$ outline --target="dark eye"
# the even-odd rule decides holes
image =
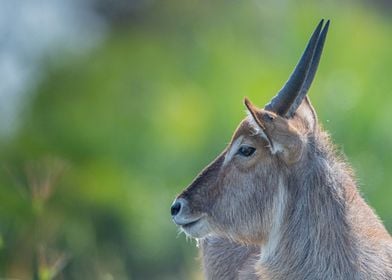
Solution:
[[[251,156],[255,151],[256,149],[252,147],[244,145],[240,147],[237,153],[242,156],[247,157]]]

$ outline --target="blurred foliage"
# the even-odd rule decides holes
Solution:
[[[318,74],[310,93],[320,120],[346,154],[357,172],[362,192],[391,231],[392,227],[391,187],[392,149],[391,111],[392,28],[391,19],[371,7],[356,1],[178,1],[151,2],[136,21],[115,25],[105,43],[85,56],[70,57],[66,55],[46,60],[46,75],[44,81],[32,92],[30,105],[26,107],[23,126],[13,138],[0,141],[1,162],[0,187],[0,276],[26,279],[200,279],[200,269],[195,259],[197,255],[195,245],[179,237],[169,215],[169,206],[176,193],[185,187],[198,172],[224,148],[236,126],[244,116],[243,96],[248,96],[261,107],[271,98],[285,81],[300,55],[309,35],[320,18],[327,17],[333,21]]]

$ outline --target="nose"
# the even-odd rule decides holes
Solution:
[[[182,204],[181,200],[175,200],[171,207],[171,214],[173,217],[177,215],[181,210],[182,206]]]
[[[189,203],[186,199],[180,197],[176,199],[173,203],[171,207],[171,213],[173,221],[173,222],[179,226],[183,226],[184,225],[189,224],[200,218],[199,216],[195,217],[195,214],[192,214]]]

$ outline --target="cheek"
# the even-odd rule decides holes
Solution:
[[[277,185],[278,177],[271,174],[267,169],[262,169],[265,171],[259,174],[249,173],[229,172],[227,176],[220,181],[220,194],[217,198],[211,210],[211,217],[219,230],[223,232],[227,232],[234,236],[239,236],[241,240],[254,240],[254,238],[264,236],[264,232],[270,221],[269,217],[274,201],[274,190]]]
[[[256,183],[252,177],[245,174],[235,174],[231,173],[220,181],[220,193],[216,198],[211,211],[212,211],[211,215],[218,220],[226,225],[242,223],[252,216],[260,216],[258,213],[257,208],[263,197],[263,192],[260,185]]]

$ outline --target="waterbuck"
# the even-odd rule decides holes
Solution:
[[[287,82],[274,98],[261,110],[245,98],[248,115],[238,126],[228,147],[210,164],[195,179],[175,200],[171,207],[172,219],[186,234],[199,240],[205,275],[209,280],[260,279],[310,279],[392,279],[392,239],[376,215],[359,194],[350,167],[335,150],[326,132],[319,126],[315,111],[306,95],[316,72],[329,26],[329,20],[324,24],[323,19],[314,31],[300,60]]]

